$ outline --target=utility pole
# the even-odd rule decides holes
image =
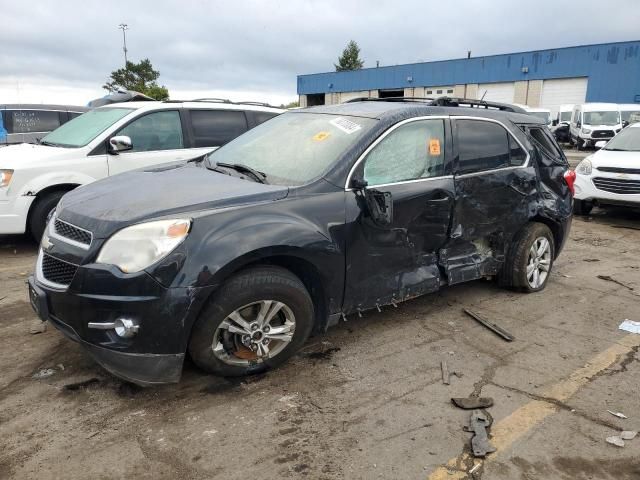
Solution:
[[[126,30],[128,30],[128,25],[123,23],[122,23],[117,27],[122,30],[123,36],[123,47],[125,62],[125,70],[128,62],[127,57],[126,36]]]

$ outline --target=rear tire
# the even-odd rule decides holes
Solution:
[[[593,203],[589,201],[580,200],[575,198],[574,200],[573,210],[574,214],[584,216],[589,215],[593,207]]]
[[[314,306],[307,290],[299,278],[284,268],[273,266],[261,266],[242,271],[230,278],[210,300],[193,327],[188,348],[191,357],[196,365],[207,372],[224,376],[240,376],[262,372],[282,364],[299,350],[310,335],[314,322]],[[292,333],[290,340],[272,339],[264,328],[244,328],[235,319],[237,315],[251,327],[260,322],[259,311],[265,303],[273,308],[279,304],[283,305],[273,317],[275,323],[269,323],[272,335],[284,337]],[[251,343],[249,347],[257,347],[253,351],[246,346],[247,337],[252,338],[251,332],[257,335],[259,330],[258,344]],[[268,337],[267,348],[272,357],[265,355],[259,343]],[[272,333],[285,328],[286,332],[281,335]]]
[[[37,199],[30,214],[29,225],[29,230],[35,241],[39,243],[46,227],[49,216],[56,207],[60,200],[67,192],[65,191],[54,191],[43,196]]]
[[[539,223],[530,223],[515,237],[500,275],[500,282],[503,286],[528,293],[540,291],[546,287],[552,268],[555,254],[555,244],[552,232],[546,225]],[[541,252],[540,256],[532,254],[534,249]],[[532,270],[537,270],[537,274]]]

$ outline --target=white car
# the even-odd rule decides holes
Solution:
[[[598,142],[595,147],[603,146],[600,150],[581,161],[576,168],[574,207],[574,213],[581,215],[588,215],[593,206],[607,204],[640,207],[640,123],[628,126],[606,144]]]
[[[22,144],[0,148],[0,234],[20,234],[29,231],[38,241],[42,235],[48,216],[66,192],[99,179],[130,170],[168,162],[192,159],[212,151],[253,127],[284,111],[254,102],[234,102],[205,99],[191,102],[132,102],[109,105],[92,110],[66,123],[44,137],[39,144]]]

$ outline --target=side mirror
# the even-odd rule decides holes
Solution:
[[[623,120],[622,123],[623,128],[626,128],[629,124],[630,123],[626,120]]]
[[[373,222],[384,227],[391,225],[393,218],[393,206],[392,197],[390,192],[383,192],[373,189],[369,190],[366,190],[364,194],[366,203]]]
[[[558,121],[557,119],[556,119],[552,121],[552,126],[557,126],[559,122]]]
[[[602,140],[595,143],[595,147],[599,149],[603,148],[607,143],[606,141]]]
[[[359,178],[352,178],[351,183],[351,187],[355,190],[363,190],[368,186],[368,182],[366,180]]]
[[[581,124],[582,126],[581,122],[578,121],[576,124],[576,125],[577,128],[581,128]]]
[[[112,137],[109,141],[110,151],[115,154],[125,151],[131,150],[133,147],[133,145],[130,137],[122,135],[123,136],[116,136]]]

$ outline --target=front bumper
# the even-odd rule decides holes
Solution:
[[[575,194],[574,198],[580,200],[606,204],[625,205],[640,207],[640,194],[619,193],[603,190],[595,186],[594,179],[603,179],[608,182],[617,182],[627,180],[632,182],[636,181],[640,182],[640,175],[626,174],[624,176],[614,173],[598,171],[595,167],[590,175],[585,175],[577,174],[575,184]],[[624,191],[624,188],[618,191]]]
[[[80,343],[99,364],[113,374],[128,381],[145,386],[179,381],[191,327],[208,293],[201,288],[165,288],[144,272],[124,279],[107,266],[88,265],[79,267],[71,284],[66,288],[54,288],[38,279],[39,271],[28,280],[30,300],[33,308],[43,321],[48,320],[67,337]],[[113,330],[92,329],[87,325],[91,322],[111,322],[120,317],[134,318],[140,325],[138,334],[131,338],[120,338]]]
[[[33,196],[21,196],[16,198],[0,197],[0,234],[21,234],[26,232],[26,221],[30,207],[35,197]]]

